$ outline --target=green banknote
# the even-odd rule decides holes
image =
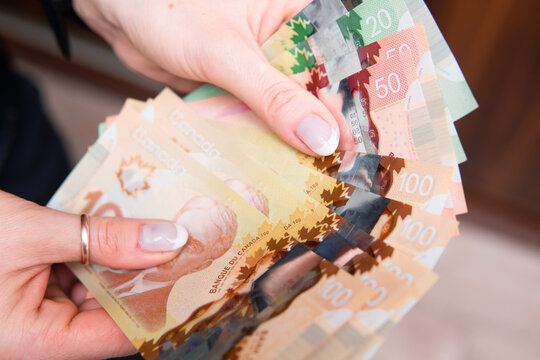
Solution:
[[[444,38],[433,17],[423,0],[405,0],[406,3],[415,24],[423,23],[426,31],[432,55],[438,74],[440,88],[451,116],[454,121],[460,119],[476,109],[478,105],[452,52]]]
[[[327,26],[362,2],[362,0],[314,0],[307,6],[290,20],[278,29],[261,47],[266,57],[270,59],[293,47],[314,33],[323,29]]]

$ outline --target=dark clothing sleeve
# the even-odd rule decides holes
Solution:
[[[46,204],[69,172],[69,166],[66,154],[59,138],[53,129],[44,111],[38,91],[30,81],[14,71],[6,54],[0,47],[0,189],[42,205]]]

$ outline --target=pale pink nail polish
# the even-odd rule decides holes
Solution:
[[[327,156],[333,154],[336,150],[339,143],[339,134],[327,123],[319,117],[314,115],[310,115],[302,120],[298,125],[296,131],[297,136],[314,152],[322,156]]]

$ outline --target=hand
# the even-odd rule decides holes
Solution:
[[[86,299],[86,290],[64,265],[51,265],[59,263],[81,261],[81,229],[80,216],[68,214],[39,206],[0,191],[0,288],[2,292],[0,299],[0,357],[11,359],[96,359],[128,355],[137,351],[105,311],[92,299]],[[156,221],[92,217],[90,221],[90,255],[92,263],[123,269],[138,269],[152,267],[169,261],[176,257],[187,240],[187,232],[181,226],[161,221]]]
[[[84,21],[111,44],[119,58],[130,68],[150,78],[174,87],[184,78],[216,84],[234,94],[266,121],[270,128],[291,145],[304,152],[313,155],[329,155],[334,152],[339,142],[339,127],[329,110],[314,96],[271,66],[264,56],[259,46],[277,30],[281,25],[308,4],[310,0],[230,0],[226,1],[210,0],[171,0],[164,2],[137,0],[74,0],[74,7]]]

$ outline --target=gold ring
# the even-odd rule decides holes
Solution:
[[[87,266],[90,262],[90,248],[89,244],[90,240],[90,222],[89,218],[87,214],[82,214],[81,217],[81,263]]]

